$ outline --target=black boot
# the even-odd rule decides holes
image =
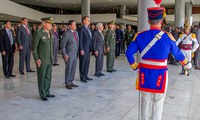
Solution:
[[[185,70],[183,66],[182,67],[182,72],[178,75],[184,75],[185,74]]]
[[[187,76],[191,75],[190,74],[190,70],[187,70]]]

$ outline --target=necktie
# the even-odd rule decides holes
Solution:
[[[9,29],[8,32],[8,33],[10,41],[11,47],[13,44],[13,38],[12,33]]]
[[[28,28],[29,27],[25,27],[26,30],[29,35],[30,33],[30,32]]]
[[[92,38],[92,35],[90,30],[87,26],[88,33],[89,31],[90,38]]]
[[[75,32],[73,32],[75,38],[78,43],[78,39]]]
[[[58,33],[56,32],[53,33],[55,34],[57,39],[58,39]]]
[[[100,32],[102,36],[103,40],[104,38],[104,36],[102,32]]]

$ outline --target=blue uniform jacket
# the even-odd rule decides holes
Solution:
[[[139,65],[135,62],[134,55],[138,50],[140,54],[146,47],[155,37],[161,30],[159,29],[152,29],[142,32],[136,34],[133,40],[129,46],[126,52],[126,56],[129,63],[132,69],[135,69],[139,68],[138,72],[138,76],[136,86],[137,89],[143,91],[157,93],[164,93],[167,82],[167,59],[170,52],[172,53],[176,60],[180,61],[183,65],[187,64],[187,60],[179,49],[176,45],[175,40],[170,33],[164,33],[161,39],[157,41],[147,53],[140,59],[143,60],[148,61],[148,62],[146,63],[139,63]],[[158,63],[165,63],[166,61],[166,66],[164,65],[156,65]],[[154,64],[154,65],[148,64],[149,61],[155,63]]]

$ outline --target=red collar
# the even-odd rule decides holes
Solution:
[[[150,30],[151,29],[161,30],[161,28],[154,26],[150,26]]]

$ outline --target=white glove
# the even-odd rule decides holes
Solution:
[[[192,49],[191,53],[192,51],[192,53],[196,51],[197,50]]]
[[[192,65],[193,64],[189,63],[188,64],[184,66],[184,68],[189,69],[193,68],[192,67]]]

